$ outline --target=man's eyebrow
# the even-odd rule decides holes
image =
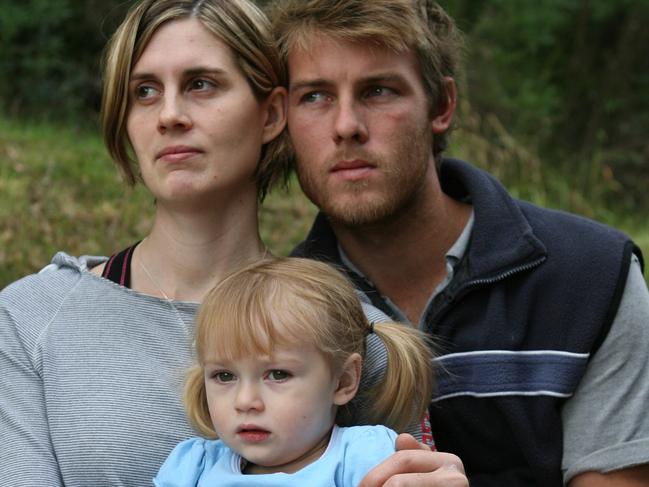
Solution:
[[[310,79],[300,80],[293,82],[289,82],[289,89],[294,90],[308,89],[319,88],[325,87],[333,85],[333,82],[320,78],[315,79]]]
[[[366,85],[384,83],[399,83],[404,81],[404,77],[400,74],[389,72],[384,73],[378,73],[365,77],[363,77],[355,81],[355,85]],[[289,89],[296,90],[320,88],[332,86],[335,84],[334,82],[323,78],[315,78],[295,81],[289,83]]]
[[[405,80],[403,76],[399,74],[393,73],[379,73],[363,78],[360,82],[364,84],[387,83],[393,83],[402,82]]]
[[[227,74],[227,71],[220,68],[204,66],[196,66],[183,71],[183,77],[189,77],[193,76],[209,74],[219,76],[223,76]],[[156,74],[148,72],[135,72],[131,74],[129,81],[136,81],[150,79],[155,79],[158,77]]]

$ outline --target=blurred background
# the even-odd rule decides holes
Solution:
[[[630,234],[649,256],[649,136],[649,0],[446,0],[440,4],[455,18],[466,39],[457,126],[448,154],[463,158],[492,172],[517,196],[548,207],[564,209],[616,226]],[[121,182],[102,145],[97,124],[101,84],[100,59],[103,46],[132,2],[109,0],[0,0],[0,287],[47,264],[57,249],[74,254],[108,255],[136,241],[149,227],[152,203],[144,188],[129,189]],[[277,254],[286,254],[306,233],[315,211],[292,182],[287,191],[274,190],[261,209],[262,236]]]

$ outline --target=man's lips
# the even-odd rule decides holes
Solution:
[[[359,180],[368,176],[376,167],[367,161],[359,159],[352,160],[342,160],[335,164],[330,170],[331,174],[338,178],[349,181]]]
[[[270,432],[262,428],[255,425],[241,425],[237,430],[237,435],[243,440],[247,442],[256,443],[264,441],[270,436]]]
[[[166,147],[162,150],[156,154],[156,159],[161,159],[168,162],[172,162],[181,161],[199,154],[203,152],[199,149],[194,147],[188,146],[184,146],[181,145],[177,146],[170,146]]]

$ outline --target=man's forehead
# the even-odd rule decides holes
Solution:
[[[355,77],[394,76],[396,70],[407,64],[408,68],[413,68],[417,71],[416,57],[411,51],[399,52],[377,41],[373,42],[365,39],[344,39],[323,33],[314,33],[299,43],[295,43],[289,51],[288,60],[288,70],[291,84],[315,78],[320,79],[343,74],[348,75],[353,73]]]

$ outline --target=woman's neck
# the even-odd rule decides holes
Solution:
[[[217,211],[172,211],[162,206],[158,206],[151,232],[134,251],[131,272],[131,287],[139,292],[176,300],[201,302],[204,295],[217,283],[234,270],[241,266],[263,257],[265,249],[258,232],[257,207],[255,200],[254,204],[235,204]]]

